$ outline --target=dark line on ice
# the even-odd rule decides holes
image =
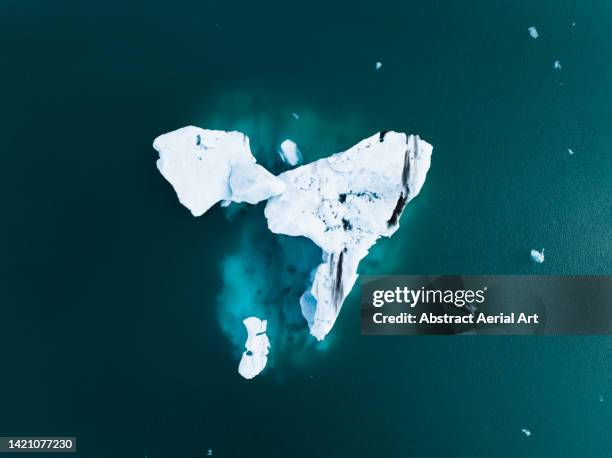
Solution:
[[[408,201],[408,197],[410,193],[409,183],[410,173],[410,155],[411,149],[407,147],[405,153],[401,182],[402,180],[402,188],[395,207],[391,216],[387,222],[388,227],[391,227],[397,224],[402,213]],[[418,154],[418,136],[413,136],[414,141],[413,150],[415,153],[415,158]]]

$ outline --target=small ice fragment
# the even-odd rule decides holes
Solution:
[[[572,25],[573,28],[576,24],[575,22],[572,22],[571,26]]]
[[[534,25],[528,28],[528,30],[530,35],[533,39],[537,39],[539,35],[537,30]]]
[[[207,456],[211,456],[213,455],[213,451],[212,449],[208,449],[206,455]]]
[[[524,436],[530,437],[531,435],[531,431],[525,428],[523,428],[522,427],[521,432],[526,435]]]
[[[375,66],[376,70],[378,70],[382,67],[382,63],[380,62],[376,62]]]
[[[245,379],[251,379],[258,375],[265,367],[267,362],[270,345],[269,339],[266,334],[267,326],[267,321],[254,317],[249,317],[242,321],[246,328],[248,336],[245,345],[246,350],[243,353],[239,365],[238,371]]]
[[[298,119],[299,121],[300,117],[297,113],[293,112],[292,115],[297,121]]]
[[[282,142],[278,151],[281,158],[283,162],[291,166],[294,166],[298,164],[302,161],[302,154],[294,141],[287,139]]]
[[[560,63],[560,61],[556,60],[553,65],[555,69],[561,69],[562,67]]]
[[[530,252],[532,260],[540,264],[544,262],[544,248],[540,251],[533,249]]]
[[[599,400],[600,402],[604,402],[604,398],[603,394],[600,394],[599,396]]]
[[[572,149],[568,148],[567,150],[570,155],[573,155],[574,153],[574,151]]]

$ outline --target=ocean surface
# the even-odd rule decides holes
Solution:
[[[345,303],[332,334],[318,346],[295,324],[296,337],[271,326],[272,351],[268,369],[251,382],[236,374],[243,329],[232,324],[251,307],[260,307],[255,289],[266,286],[268,308],[274,302],[276,256],[294,257],[298,273],[310,269],[317,252],[306,241],[266,236],[262,207],[215,209],[197,219],[179,204],[171,186],[157,173],[152,140],[158,135],[186,125],[246,132],[257,160],[278,173],[284,169],[274,150],[284,138],[294,139],[308,162],[345,149],[382,129],[416,133],[434,146],[431,169],[421,194],[407,207],[396,235],[377,244],[359,271],[370,274],[612,274],[612,3],[608,1],[234,2],[221,1],[115,2],[3,0],[0,4],[2,166],[0,172],[3,215],[0,226],[0,352],[0,436],[77,436],[78,457],[200,458],[210,449],[218,457],[612,457],[612,337],[360,337],[358,287]],[[538,266],[528,260],[531,248],[545,248],[546,262]],[[244,263],[251,263],[256,281],[245,276]],[[539,39],[529,37],[529,26],[537,27]]]

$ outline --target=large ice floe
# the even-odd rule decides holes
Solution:
[[[191,211],[194,216],[201,216],[218,201],[255,204],[272,196],[277,195],[284,191],[285,184],[257,163],[250,150],[248,137],[240,132],[229,132],[203,129],[192,126],[188,126],[160,136],[155,139],[153,146],[159,153],[160,157],[157,162],[157,167],[161,173],[172,185],[181,203]]]
[[[389,237],[399,228],[399,219],[407,203],[419,193],[430,165],[432,146],[417,136],[393,132],[382,132],[362,141],[348,150],[283,173],[279,177],[286,185],[286,191],[268,201],[265,211],[269,229],[273,232],[287,235],[308,237],[322,249],[322,263],[312,271],[312,286],[301,296],[300,303],[302,313],[309,326],[311,334],[319,340],[323,339],[333,327],[344,300],[356,282],[358,264],[367,255],[370,248],[380,236]]]
[[[307,237],[322,249],[322,262],[311,271],[310,285],[300,298],[299,305],[312,335],[318,340],[323,340],[333,327],[345,299],[355,284],[359,262],[367,255],[369,250],[380,237],[389,237],[399,229],[400,218],[406,206],[421,190],[430,166],[432,146],[417,136],[389,131],[375,134],[345,151],[287,171],[276,177],[256,163],[250,151],[248,138],[243,133],[206,130],[195,127],[186,127],[156,138],[153,146],[161,154],[157,164],[163,176],[172,184],[181,202],[197,217],[217,202],[242,202],[255,203],[269,198],[264,211],[269,228],[273,233]],[[247,345],[239,366],[239,373],[248,379],[257,375],[266,366],[269,343],[266,333],[266,321],[251,317],[243,320],[248,332]]]

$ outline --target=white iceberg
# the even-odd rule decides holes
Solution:
[[[376,70],[379,70],[382,66],[383,65],[382,62],[376,62],[375,66]]]
[[[202,129],[191,125],[155,138],[153,146],[159,153],[157,166],[161,174],[171,183],[181,203],[191,211],[194,216],[200,216],[219,201],[230,202],[245,202],[253,204],[284,192],[285,184],[257,163],[250,150],[248,137],[240,132],[230,132]]]
[[[531,435],[531,431],[525,428],[522,428],[521,431],[525,436],[530,437]]]
[[[544,253],[544,248],[540,251],[533,249],[532,249],[530,253],[532,260],[537,263],[543,263],[545,258]]]
[[[269,229],[275,233],[309,238],[322,249],[322,263],[313,270],[311,285],[300,299],[302,313],[308,324],[312,335],[321,340],[328,334],[335,322],[344,300],[357,280],[357,266],[380,236],[389,237],[399,228],[399,219],[407,203],[417,195],[424,183],[430,164],[432,146],[417,136],[393,132],[382,132],[360,142],[348,150],[283,173],[279,177],[286,185],[286,191],[268,201],[265,211]]]
[[[417,136],[394,132],[381,132],[362,141],[348,150],[286,172],[276,177],[257,164],[250,150],[248,137],[241,133],[202,129],[190,126],[159,136],[153,145],[160,155],[157,165],[161,173],[173,186],[180,201],[197,217],[216,203],[243,202],[255,203],[269,198],[265,211],[269,229],[275,233],[309,238],[322,249],[322,262],[312,270],[310,287],[300,297],[301,310],[313,336],[321,341],[332,329],[344,301],[356,281],[359,262],[367,255],[370,248],[380,237],[389,237],[399,228],[399,220],[405,207],[421,190],[430,166],[432,146]],[[266,334],[267,322],[256,317],[249,317],[242,322],[249,332],[238,370],[244,378],[253,378],[266,367],[270,343]],[[289,164],[302,159],[296,144],[289,140],[280,148]]]
[[[570,148],[567,149],[567,150],[570,155],[574,155],[574,151]]]
[[[562,67],[559,60],[556,60],[553,65],[554,69],[561,69]]]
[[[302,162],[302,155],[296,143],[289,139],[285,139],[281,144],[278,151],[281,158],[283,162],[291,166],[295,166],[301,162]]]
[[[267,363],[267,356],[269,352],[270,344],[269,340],[266,334],[267,326],[267,321],[254,317],[249,317],[242,321],[248,333],[245,345],[246,351],[243,352],[239,365],[238,370],[241,376],[247,379],[251,379],[258,375],[265,367]]]
[[[533,39],[537,39],[539,35],[537,30],[535,26],[532,26],[528,28],[528,30],[530,35]]]

